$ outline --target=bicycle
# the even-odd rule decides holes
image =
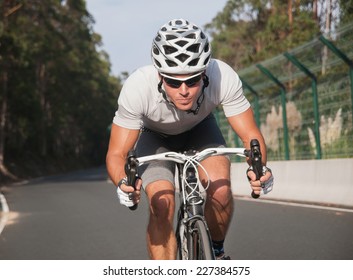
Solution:
[[[262,173],[262,168],[260,146],[258,141],[255,138],[251,143],[249,150],[242,148],[207,148],[200,152],[194,151],[188,151],[183,153],[169,152],[140,157],[136,157],[134,150],[129,152],[125,166],[128,184],[135,187],[135,182],[138,177],[138,166],[157,160],[164,160],[171,161],[176,163],[179,179],[177,183],[179,190],[180,205],[177,216],[176,235],[178,252],[178,259],[187,260],[214,260],[215,256],[213,250],[210,234],[204,215],[203,207],[205,200],[202,194],[202,189],[207,190],[210,183],[208,179],[206,186],[202,185],[198,175],[198,168],[202,168],[206,175],[207,173],[200,162],[208,157],[218,155],[234,155],[250,158],[254,171],[258,180]],[[129,208],[134,211],[137,207],[137,204]],[[253,199],[260,197],[252,192]]]

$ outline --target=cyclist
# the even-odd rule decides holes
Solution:
[[[173,225],[175,203],[174,176],[175,168],[171,162],[155,162],[142,167],[140,173],[141,179],[136,182],[136,190],[127,184],[124,166],[128,151],[135,147],[138,156],[142,156],[169,151],[201,150],[208,147],[219,147],[227,145],[211,111],[221,104],[230,125],[242,140],[245,147],[249,148],[250,140],[255,138],[259,140],[262,150],[263,163],[266,167],[266,150],[264,140],[255,122],[250,104],[243,94],[241,81],[235,71],[225,63],[216,59],[211,59],[211,49],[207,36],[198,26],[184,19],[174,19],[162,26],[153,40],[151,52],[153,65],[142,67],[133,72],[125,82],[118,100],[118,107],[113,122],[106,162],[109,175],[115,185],[121,204],[129,207],[139,202],[142,185],[147,196],[149,204],[149,220],[147,228],[147,246],[151,259],[175,259],[177,251]],[[230,259],[224,255],[224,242],[233,212],[233,199],[230,184],[230,160],[224,156],[213,156],[201,162],[206,169],[211,181],[207,194],[205,209],[205,215],[211,234],[215,254],[218,259]],[[257,195],[264,189],[272,190],[273,178],[270,169],[264,167],[262,177],[258,181],[250,168],[247,173],[251,187]],[[200,172],[201,179],[205,181],[205,174]],[[133,193],[131,201],[129,194]]]

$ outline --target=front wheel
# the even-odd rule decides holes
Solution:
[[[203,220],[197,220],[190,226],[190,231],[188,237],[188,259],[193,260],[214,260],[215,258],[214,252],[212,247],[210,235],[208,230]]]
[[[177,252],[177,259],[182,260],[187,260],[188,258],[187,236],[187,228],[186,226],[180,218],[178,223],[176,232],[177,246],[178,247]]]

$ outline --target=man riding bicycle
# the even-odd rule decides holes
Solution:
[[[273,179],[271,170],[266,167],[266,148],[262,135],[255,122],[250,104],[243,94],[241,81],[235,71],[225,63],[216,59],[211,59],[211,48],[207,37],[199,27],[184,19],[176,19],[168,22],[159,29],[153,41],[151,53],[153,65],[142,67],[133,72],[125,82],[118,100],[119,107],[115,114],[111,131],[110,141],[106,159],[108,174],[117,188],[118,197],[123,205],[130,207],[139,202],[141,188],[143,187],[149,201],[149,220],[147,228],[147,243],[150,259],[175,259],[177,252],[173,223],[175,204],[174,174],[176,169],[172,163],[161,161],[142,166],[139,172],[141,179],[137,180],[135,188],[128,186],[124,167],[128,151],[135,147],[138,156],[143,156],[170,151],[202,150],[209,147],[221,147],[227,145],[211,112],[220,104],[231,127],[244,143],[245,148],[249,148],[251,139],[258,139],[260,143],[264,168],[262,177],[257,181],[255,174],[250,168],[247,173],[251,187],[257,195],[265,188],[271,190]],[[224,156],[213,156],[201,162],[212,182],[207,190],[207,196],[205,208],[205,217],[210,230],[215,254],[218,259],[226,259],[223,245],[233,212],[233,199],[230,183],[230,159]],[[201,180],[206,180],[206,175],[200,170]]]

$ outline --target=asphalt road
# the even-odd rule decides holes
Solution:
[[[135,212],[119,204],[115,196],[114,186],[108,182],[104,167],[59,176],[37,179],[25,184],[8,187],[3,189],[10,211],[6,216],[7,222],[0,236],[0,259],[15,260],[78,260],[99,260],[148,259],[145,243],[145,232],[148,215],[146,199],[144,198]],[[244,260],[317,260],[353,259],[353,213],[339,210],[319,209],[282,204],[263,203],[259,201],[235,198],[235,213],[226,243],[226,251],[233,259]]]

